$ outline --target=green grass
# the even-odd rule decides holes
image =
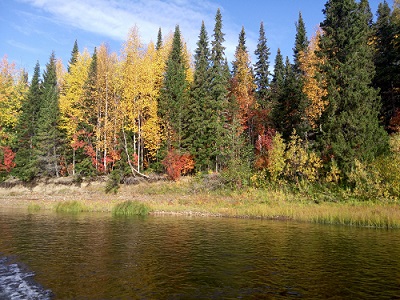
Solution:
[[[28,206],[28,212],[33,213],[33,212],[37,212],[41,210],[41,206],[37,204],[31,203]]]
[[[89,210],[82,202],[78,201],[66,201],[64,202],[58,202],[56,205],[55,209],[57,213],[77,213],[86,211],[90,211]]]
[[[149,214],[149,207],[143,203],[136,201],[132,201],[128,200],[130,201],[126,201],[116,204],[112,210],[112,214],[114,215],[121,216],[121,215],[126,216],[132,216],[134,215],[145,216]]]

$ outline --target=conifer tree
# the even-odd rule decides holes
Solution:
[[[59,93],[57,84],[56,67],[56,61],[54,51],[51,55],[45,71],[43,75],[43,91],[41,97],[41,102],[38,116],[37,127],[37,133],[35,137],[35,145],[36,143],[35,154],[37,159],[39,171],[39,175],[46,176],[59,176],[59,150],[61,142],[60,139],[60,133],[58,129],[59,111],[58,101],[59,99]]]
[[[324,63],[320,67],[323,74],[327,81],[327,95],[324,100],[329,103],[322,115],[322,124],[318,139],[320,150],[326,160],[334,159],[345,173],[350,171],[356,159],[362,162],[369,162],[385,150],[387,146],[387,135],[379,124],[378,115],[380,107],[380,101],[377,90],[370,86],[374,75],[373,54],[369,41],[370,33],[367,21],[369,17],[365,12],[364,7],[353,0],[329,0],[326,4],[324,9],[325,19],[320,25],[324,33],[320,40],[320,50],[318,54]]]
[[[159,110],[160,116],[163,121],[163,125],[167,140],[167,146],[168,150],[174,149],[178,150],[182,150],[183,131],[185,125],[183,121],[184,119],[185,108],[187,105],[187,98],[188,84],[186,78],[186,69],[185,60],[183,54],[183,48],[179,26],[176,26],[175,28],[172,48],[167,63],[163,86],[161,92],[159,104]]]
[[[267,45],[267,39],[265,35],[264,26],[263,22],[261,22],[260,26],[258,43],[255,52],[257,59],[256,63],[254,65],[255,80],[256,86],[256,95],[258,103],[262,108],[267,108],[269,89],[269,74],[270,76],[269,67],[269,60],[270,50]]]
[[[222,158],[223,154],[223,147],[225,131],[224,125],[226,120],[226,112],[228,97],[229,69],[225,55],[225,48],[223,44],[225,40],[224,35],[225,35],[222,31],[222,16],[219,8],[215,17],[215,24],[213,36],[211,54],[211,61],[210,80],[211,84],[210,89],[213,107],[212,109],[215,114],[215,121],[212,126],[213,126],[215,137],[209,146],[212,150],[213,160],[217,172],[224,163]]]
[[[157,51],[160,50],[163,44],[162,33],[161,26],[158,31],[157,40],[155,48]]]
[[[305,24],[301,13],[299,13],[299,17],[296,26],[295,47],[293,48],[294,54],[294,69],[296,73],[301,73],[299,66],[299,54],[307,50],[308,45],[307,32],[306,34]]]
[[[77,40],[75,40],[73,48],[71,53],[71,57],[68,64],[68,68],[67,70],[69,74],[71,66],[75,64],[77,60],[79,52]]]
[[[195,157],[196,167],[199,170],[207,170],[212,168],[213,150],[209,145],[213,143],[215,136],[214,126],[218,119],[213,109],[213,105],[210,93],[210,54],[208,36],[203,20],[201,27],[194,58],[194,64],[195,68],[194,75],[194,80],[192,84],[189,101],[187,136],[186,142],[191,153]]]
[[[373,82],[374,86],[379,88],[382,101],[381,115],[383,116],[385,126],[390,127],[390,120],[400,108],[400,69],[397,64],[400,59],[399,50],[396,46],[396,25],[394,21],[394,17],[388,3],[385,1],[379,4],[377,14],[377,18],[376,22],[373,26],[375,38],[375,47],[374,60],[376,69],[376,73]]]
[[[34,72],[29,89],[22,107],[22,112],[19,118],[16,130],[17,134],[16,154],[15,161],[16,166],[13,171],[13,174],[22,180],[29,181],[35,177],[38,171],[37,169],[36,158],[34,154],[35,138],[37,132],[39,111],[41,106],[41,100],[42,94],[40,76],[40,66],[38,61],[34,67]]]

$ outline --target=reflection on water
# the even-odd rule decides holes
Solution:
[[[392,231],[291,223],[273,221],[175,217],[115,218],[101,214],[61,215],[46,213],[30,214],[11,212],[0,212],[0,254],[13,255],[35,273],[35,279],[58,298],[108,299],[113,298],[156,299],[219,299],[224,298],[267,299],[303,298],[338,299],[400,299],[400,231]]]

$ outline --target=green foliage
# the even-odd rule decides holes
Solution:
[[[267,108],[267,103],[269,96],[269,74],[270,76],[269,67],[269,60],[270,50],[267,44],[267,39],[265,35],[264,25],[262,21],[260,25],[258,44],[256,49],[255,53],[257,60],[254,66],[255,83],[257,87],[256,92],[258,104],[263,108]]]
[[[189,102],[189,110],[186,116],[187,125],[185,143],[193,156],[195,157],[196,167],[197,170],[207,170],[212,169],[215,164],[216,151],[215,146],[217,137],[215,133],[219,125],[219,121],[218,116],[215,112],[214,100],[212,100],[210,88],[210,52],[208,42],[208,38],[205,26],[203,21],[201,28],[199,38],[195,52],[194,61],[195,67],[193,83],[191,87]]]
[[[357,160],[364,163],[370,162],[381,153],[385,153],[387,146],[387,134],[380,125],[378,117],[380,106],[378,91],[371,86],[374,70],[372,48],[369,44],[370,38],[370,31],[367,20],[369,16],[365,13],[365,7],[360,5],[353,0],[329,0],[325,6],[325,21],[320,24],[324,33],[320,40],[320,50],[317,54],[324,63],[320,65],[321,74],[326,78],[328,95],[323,99],[329,103],[322,115],[320,133],[317,137],[320,152],[324,158],[334,158],[341,170],[348,174]]]
[[[54,51],[50,57],[49,63],[46,66],[46,70],[43,76],[43,91],[40,108],[37,121],[37,133],[35,137],[35,143],[36,147],[34,153],[37,159],[39,174],[43,176],[59,176],[59,153],[61,141],[61,134],[58,128],[59,116],[59,107],[58,103],[59,97],[59,92],[57,84],[56,65],[56,61]]]
[[[116,194],[118,191],[120,187],[121,176],[120,171],[121,170],[115,169],[109,174],[108,179],[105,186],[105,192],[107,193],[111,193]]]
[[[136,201],[132,201],[128,200],[118,204],[114,206],[112,210],[112,214],[115,216],[132,216],[136,215],[141,216],[145,216],[149,214],[150,208],[144,203]]]
[[[67,201],[63,202],[58,202],[55,208],[56,212],[59,213],[70,213],[75,214],[81,212],[87,211],[88,210],[81,202],[77,201]]]
[[[16,166],[13,171],[13,175],[24,181],[30,181],[36,176],[38,172],[36,155],[34,155],[35,139],[37,132],[39,113],[41,103],[42,91],[40,79],[40,64],[37,62],[28,92],[22,106],[22,110],[16,128],[17,135],[15,148],[16,152],[15,162]]]
[[[159,114],[163,121],[164,129],[168,144],[168,150],[172,147],[176,149],[181,149],[182,145],[183,136],[185,108],[187,107],[188,95],[188,83],[186,79],[186,68],[185,59],[183,53],[183,48],[179,26],[176,26],[173,40],[172,49],[168,58],[164,80],[159,102]]]

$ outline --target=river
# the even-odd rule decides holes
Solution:
[[[400,299],[400,230],[390,230],[321,225],[280,221],[168,216],[130,217],[113,217],[108,214],[97,213],[72,215],[46,212],[30,213],[15,210],[11,211],[0,211],[0,299],[239,299]]]

